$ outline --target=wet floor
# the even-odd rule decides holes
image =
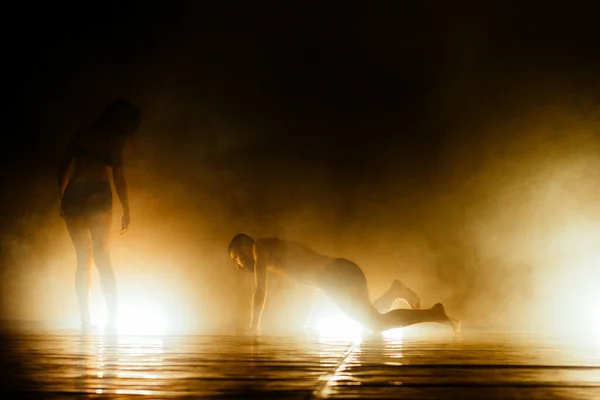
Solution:
[[[278,399],[341,398],[395,398],[423,399],[444,398],[477,399],[600,399],[600,341],[576,340],[547,336],[501,332],[465,331],[460,339],[454,339],[452,334],[424,335],[397,334],[389,337],[364,337],[360,340],[275,337],[252,338],[236,336],[137,336],[107,337],[48,332],[41,334],[14,334],[3,338],[1,367],[2,391],[14,398],[37,398],[52,399],[77,397],[128,398],[136,394],[149,398],[187,397],[192,398],[255,398]]]

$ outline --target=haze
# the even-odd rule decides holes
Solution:
[[[237,272],[226,251],[229,240],[238,232],[298,240],[321,252],[354,260],[364,269],[374,298],[397,277],[420,293],[425,307],[439,301],[468,324],[589,329],[600,324],[598,288],[600,253],[600,115],[598,63],[592,59],[591,19],[571,11],[548,11],[535,30],[530,26],[537,10],[502,6],[405,6],[332,9],[274,6],[230,12],[196,6],[186,10],[130,10],[101,35],[81,21],[71,23],[82,35],[55,32],[41,39],[26,71],[23,88],[30,101],[18,146],[6,148],[7,169],[2,202],[2,318],[57,323],[78,317],[74,285],[75,255],[57,208],[56,171],[63,150],[72,133],[95,120],[109,100],[125,95],[143,111],[143,127],[124,152],[132,209],[132,230],[122,238],[116,235],[121,209],[116,201],[112,258],[122,298],[152,300],[175,326],[199,332],[228,330],[247,323],[252,287],[251,274]],[[286,333],[302,325],[302,288],[282,295],[282,281],[272,279],[264,328]],[[553,27],[568,22],[573,36],[590,38],[574,47]],[[102,43],[121,43],[121,51]]]

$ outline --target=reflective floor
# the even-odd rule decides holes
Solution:
[[[1,364],[2,392],[14,398],[39,398],[50,399],[80,397],[124,398],[139,395],[149,398],[185,397],[192,398],[250,398],[279,399],[338,398],[395,398],[426,399],[437,398],[488,399],[536,398],[545,399],[600,399],[600,341],[580,340],[518,333],[470,331],[466,328],[461,338],[455,339],[451,333],[431,335],[398,332],[383,337],[367,336],[360,339],[342,339],[271,337],[265,336],[258,339],[236,336],[135,336],[107,337],[100,335],[83,336],[72,333],[49,332],[38,334],[14,334],[1,339],[2,360]]]

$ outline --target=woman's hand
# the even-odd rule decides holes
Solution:
[[[120,235],[124,235],[128,230],[131,222],[130,215],[128,211],[125,211],[122,217],[121,222],[121,228],[119,232]]]

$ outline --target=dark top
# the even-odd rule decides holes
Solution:
[[[93,159],[106,165],[114,168],[122,165],[123,162],[121,152],[121,146],[119,146],[118,141],[112,140],[109,135],[104,136],[100,133],[94,133],[88,131],[73,138],[68,146],[67,151],[73,158],[86,157]]]

